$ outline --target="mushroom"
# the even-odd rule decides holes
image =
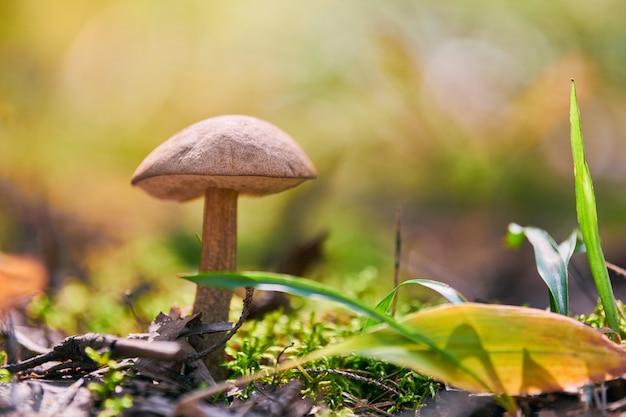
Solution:
[[[134,173],[131,182],[156,198],[182,202],[205,196],[200,271],[236,271],[237,234],[236,229],[237,199],[239,195],[262,196],[280,192],[296,186],[302,182],[316,177],[316,169],[304,152],[287,133],[270,123],[253,117],[240,115],[226,115],[207,119],[194,124],[181,131],[160,145],[144,159]],[[193,313],[202,313],[202,322],[211,323],[227,321],[233,291],[199,286],[196,291]],[[219,374],[219,366],[224,360],[224,346],[205,356],[205,362],[212,373]],[[220,337],[214,335],[205,337],[195,345],[199,352],[212,345]]]

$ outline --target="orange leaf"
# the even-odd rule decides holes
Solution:
[[[48,276],[46,270],[40,261],[30,256],[5,254],[0,252],[0,313],[5,312],[11,308],[21,306],[25,304],[36,294],[45,290],[48,282]]]

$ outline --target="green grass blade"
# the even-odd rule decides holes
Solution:
[[[467,301],[463,295],[447,284],[432,280],[420,279],[416,279],[403,282],[395,288],[388,294],[377,304],[376,309],[387,314],[390,312],[392,304],[396,294],[401,287],[408,285],[420,285],[431,289],[437,292],[451,303],[456,304],[463,303]],[[365,330],[379,322],[369,317],[363,328]]]
[[[233,289],[241,287],[252,287],[264,290],[284,292],[308,298],[320,299],[337,303],[353,311],[385,324],[391,329],[417,345],[421,346],[434,353],[439,360],[456,369],[462,374],[464,374],[488,391],[494,388],[477,375],[473,370],[462,364],[453,356],[430,340],[428,336],[417,332],[410,327],[405,325],[383,312],[378,310],[355,298],[350,297],[336,290],[332,289],[313,281],[288,275],[264,272],[208,272],[190,276],[182,276],[183,278],[200,285],[229,289]]]
[[[402,283],[401,286],[406,285],[415,284],[423,286],[435,291],[445,298],[448,301],[453,304],[461,304],[467,302],[467,299],[459,292],[453,288],[446,284],[438,281],[423,279],[416,279],[414,280],[409,280]]]
[[[570,121],[571,127],[571,143],[574,165],[576,200],[577,215],[580,228],[586,248],[590,267],[606,318],[608,327],[620,334],[619,324],[615,299],[600,241],[595,198],[591,176],[585,158],[579,111],[574,81],[572,79],[571,86]]]

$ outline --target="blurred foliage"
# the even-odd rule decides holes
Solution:
[[[601,232],[609,252],[626,247],[625,193],[626,163],[625,119],[626,47],[625,4],[616,0],[499,3],[485,0],[470,2],[350,0],[303,3],[202,1],[163,2],[3,0],[0,7],[0,251],[28,252],[43,258],[53,273],[51,281],[83,286],[87,297],[123,300],[125,291],[149,283],[153,292],[145,299],[183,303],[193,298],[193,289],[182,287],[175,274],[193,269],[202,211],[201,201],[182,205],[156,201],[128,184],[135,167],[154,147],[185,126],[206,117],[229,113],[244,113],[267,119],[293,135],[317,165],[320,178],[283,194],[262,199],[241,199],[239,217],[240,269],[257,269],[270,265],[293,245],[328,230],[325,262],[312,276],[331,281],[373,267],[381,278],[392,277],[394,212],[397,205],[404,206],[406,234],[403,267],[405,278],[437,278],[452,284],[453,277],[482,277],[505,257],[498,253],[490,258],[511,221],[568,233],[575,226],[574,193],[568,133],[569,79],[576,78],[590,168],[596,184]],[[484,288],[472,281],[456,286],[469,296],[479,296]],[[475,245],[453,243],[457,235],[472,236]],[[445,267],[434,277],[424,260]],[[375,285],[381,294],[391,289],[390,282]]]

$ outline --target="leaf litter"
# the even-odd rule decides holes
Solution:
[[[124,416],[187,416],[192,417],[215,416],[291,417],[312,415],[319,411],[313,400],[302,396],[302,382],[295,379],[280,387],[270,383],[256,383],[249,397],[244,400],[234,400],[227,406],[223,401],[185,400],[198,386],[214,384],[203,363],[185,339],[190,336],[205,332],[231,332],[234,326],[230,323],[220,323],[208,328],[200,322],[198,315],[183,317],[180,310],[174,308],[167,314],[159,314],[152,324],[148,334],[134,334],[125,338],[96,334],[88,334],[65,338],[43,353],[4,367],[15,375],[10,383],[0,384],[0,414],[11,416],[39,415],[44,416],[70,415],[79,417],[100,415],[98,399],[87,388],[90,383],[103,383],[106,367],[98,366],[85,352],[88,347],[101,352],[106,352],[120,364],[124,378],[115,392],[115,396],[131,395],[133,405],[122,412]],[[626,404],[619,399],[626,397],[626,383],[619,379],[589,386],[577,391],[515,397],[525,415],[598,415],[613,416],[626,412]],[[445,386],[419,410],[421,416],[432,417],[454,416],[503,415],[504,411],[491,395],[479,395]],[[6,326],[5,340],[12,339],[27,354],[28,346],[38,343],[22,343],[29,339],[28,330]],[[368,407],[362,405],[360,415],[391,415],[372,405]],[[232,388],[223,395],[231,397],[240,391]],[[444,307],[452,313],[461,306]],[[359,406],[359,398],[351,398],[354,405]]]

